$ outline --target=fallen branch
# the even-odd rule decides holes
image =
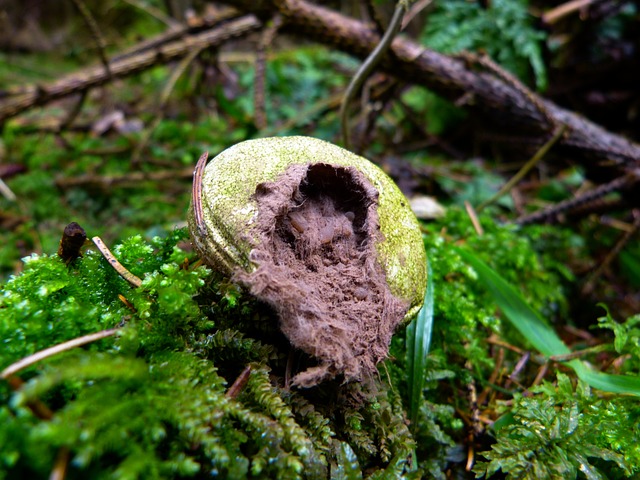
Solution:
[[[221,24],[197,34],[187,35],[177,40],[148,49],[143,50],[139,53],[111,61],[108,71],[103,65],[90,67],[48,84],[34,85],[26,88],[19,94],[11,96],[0,101],[0,125],[7,119],[35,106],[43,105],[72,94],[84,92],[88,89],[104,84],[113,78],[118,78],[133,74],[156,65],[166,63],[185,56],[191,51],[219,45],[230,39],[238,37],[258,29],[263,24],[253,15],[246,15]]]
[[[132,172],[114,175],[104,175],[88,174],[75,177],[68,177],[61,176],[55,180],[55,185],[59,188],[63,189],[79,187],[98,187],[107,189],[115,185],[122,187],[127,186],[137,187],[141,182],[150,181],[156,182],[190,178],[193,174],[193,168],[185,168],[178,170],[173,169],[151,172]]]
[[[541,146],[554,130],[554,125],[567,125],[567,131],[554,148],[556,153],[582,162],[593,171],[602,168],[608,168],[607,177],[612,178],[640,166],[640,146],[610,132],[578,115],[534,94],[534,101],[518,89],[489,72],[477,71],[466,61],[429,50],[412,41],[402,38],[395,38],[390,52],[380,63],[380,69],[411,83],[422,85],[444,97],[453,100],[466,99],[465,107],[480,114],[502,131],[508,129],[525,135]],[[366,58],[380,41],[379,33],[367,23],[348,17],[329,9],[301,0],[238,0],[231,3],[237,8],[262,16],[273,15],[277,10],[284,18],[283,32],[288,32],[329,45],[361,58]],[[548,119],[540,112],[540,105],[548,115]]]

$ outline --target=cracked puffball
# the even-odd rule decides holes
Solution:
[[[313,357],[318,365],[295,375],[293,385],[309,387],[342,374],[346,381],[362,381],[375,373],[377,363],[386,358],[391,337],[396,328],[410,320],[421,307],[426,286],[426,256],[419,227],[407,200],[388,176],[369,161],[330,143],[307,137],[278,137],[246,141],[227,149],[210,162],[203,171],[206,155],[202,157],[194,179],[193,197],[187,220],[195,247],[206,263],[230,276],[257,297],[271,305],[279,315],[281,329],[292,345]]]

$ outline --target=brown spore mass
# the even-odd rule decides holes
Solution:
[[[308,165],[291,165],[276,181],[259,184],[254,195],[258,208],[257,222],[252,233],[259,241],[251,253],[251,260],[258,266],[252,273],[236,271],[235,278],[250,289],[251,293],[273,306],[279,315],[281,329],[292,345],[315,358],[318,365],[296,375],[293,380],[294,385],[309,387],[342,374],[346,381],[362,380],[375,374],[377,363],[386,357],[392,333],[407,311],[408,303],[394,296],[389,289],[384,272],[377,260],[376,243],[382,240],[377,215],[378,192],[356,168],[315,163]]]

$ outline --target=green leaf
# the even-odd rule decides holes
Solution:
[[[477,273],[479,278],[490,292],[508,320],[533,346],[545,356],[566,355],[571,351],[562,341],[555,332],[523,299],[516,290],[507,283],[501,276],[470,252],[462,249],[456,248],[461,257],[472,266]],[[580,360],[572,360],[566,364],[573,368],[579,378],[594,388],[614,393],[629,394],[640,396],[640,377],[607,374],[593,370]]]
[[[417,424],[418,415],[421,403],[421,399],[426,379],[426,362],[432,333],[434,305],[434,287],[431,266],[427,260],[427,287],[423,306],[416,317],[407,328],[406,341],[407,347],[408,387],[410,403],[409,418],[414,429]]]

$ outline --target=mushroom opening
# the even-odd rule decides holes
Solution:
[[[377,363],[386,357],[392,333],[407,311],[408,303],[392,295],[377,257],[376,244],[382,240],[377,216],[378,192],[362,173],[354,168],[317,163],[310,165],[292,165],[275,181],[258,185],[254,197],[258,207],[257,222],[252,233],[258,242],[250,255],[257,268],[252,272],[236,271],[235,278],[249,288],[254,295],[272,305],[279,314],[281,329],[294,346],[317,359],[319,365],[294,376],[293,383],[306,388],[343,373],[345,380],[361,380],[375,373]]]
[[[292,249],[296,257],[310,270],[317,271],[316,263],[321,261],[324,266],[353,261],[365,251],[368,243],[371,239],[367,229],[368,209],[377,199],[377,192],[354,180],[353,173],[344,168],[338,168],[325,164],[310,165],[294,194],[291,203],[281,212],[276,221],[276,233],[287,246]]]

